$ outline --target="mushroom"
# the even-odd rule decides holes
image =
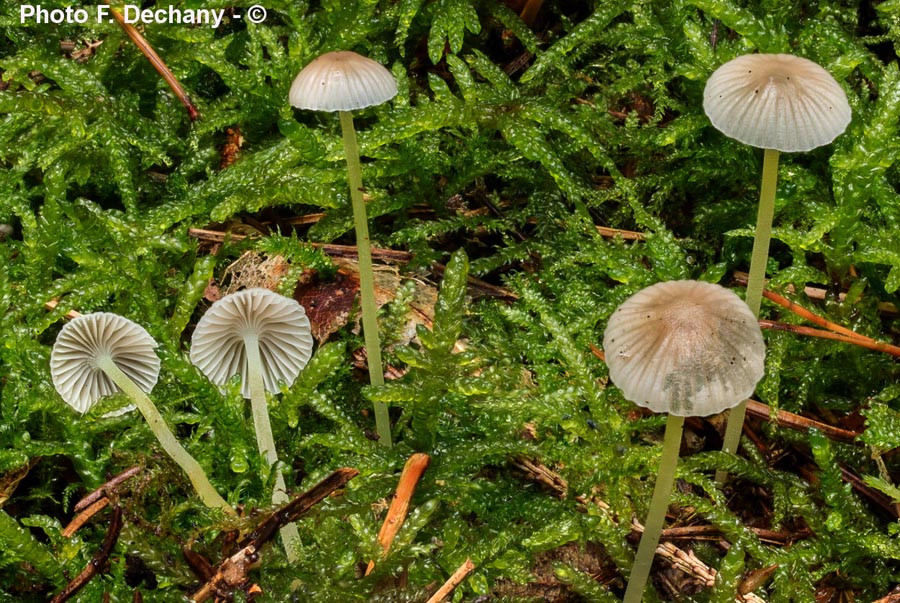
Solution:
[[[704,92],[703,107],[712,124],[726,135],[748,145],[765,149],[759,207],[746,294],[747,303],[755,317],[759,314],[773,220],[779,153],[808,151],[831,142],[845,130],[851,119],[851,110],[844,91],[826,69],[807,59],[785,54],[752,54],[740,56],[722,65],[709,77]],[[730,412],[722,450],[736,451],[745,413],[745,404],[742,403]]]
[[[289,102],[294,107],[315,111],[338,112],[342,131],[358,250],[362,322],[368,362],[369,377],[371,385],[383,385],[384,381],[377,321],[370,242],[363,191],[358,146],[351,111],[387,102],[397,94],[396,80],[388,70],[377,62],[350,51],[336,51],[321,55],[306,66],[295,78],[289,91]],[[387,405],[377,401],[374,406],[377,432],[380,444],[391,447],[391,434]]]
[[[156,343],[146,330],[132,321],[113,313],[100,312],[78,316],[61,329],[51,353],[50,366],[53,384],[64,401],[80,413],[86,412],[100,398],[121,391],[134,402],[166,453],[185,471],[199,496],[206,505],[234,515],[234,510],[218,493],[211,484],[199,463],[180,445],[151,400],[147,395],[156,384],[160,368],[160,361],[154,351]]]
[[[310,323],[302,306],[294,300],[263,288],[250,288],[228,295],[215,302],[200,319],[193,333],[190,360],[215,384],[221,386],[236,374],[241,375],[241,394],[251,400],[251,409],[259,451],[270,467],[277,463],[278,457],[266,402],[266,392],[279,393],[279,380],[290,386],[310,359],[313,347]],[[295,545],[300,541],[295,523],[282,527],[281,533],[288,559],[296,560]],[[288,501],[284,478],[278,471],[271,501],[278,503]]]
[[[620,305],[611,316],[605,331],[603,345],[610,378],[628,400],[657,412],[668,412],[660,465],[647,519],[624,598],[624,603],[640,603],[661,532],[676,471],[684,417],[715,414],[739,404],[752,394],[764,371],[765,346],[758,322],[746,303],[730,290],[711,283],[684,280],[658,283],[639,291]]]

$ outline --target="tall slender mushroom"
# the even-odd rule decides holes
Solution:
[[[628,583],[624,603],[637,603],[641,601],[661,532],[676,471],[684,417],[711,415],[733,407],[751,395],[763,374],[765,349],[760,327],[747,305],[734,293],[718,285],[696,281],[670,281],[656,284],[639,291],[620,305],[611,316],[605,331],[603,344],[611,381],[620,389],[626,399],[657,412],[668,412],[660,465],[647,519]]]
[[[370,381],[374,385],[382,385],[384,381],[377,321],[377,308],[375,300],[371,250],[363,191],[358,146],[351,111],[385,103],[397,94],[397,84],[392,74],[379,63],[350,51],[336,51],[321,55],[305,67],[295,78],[289,91],[289,102],[294,107],[315,111],[338,112],[341,125],[358,249],[362,320]],[[377,432],[380,444],[391,447],[391,434],[387,405],[377,401],[374,406]]]
[[[312,356],[313,344],[310,323],[302,306],[294,300],[262,288],[250,288],[224,297],[213,304],[199,321],[193,333],[190,360],[214,383],[221,386],[236,374],[241,376],[241,394],[251,400],[251,408],[259,451],[269,465],[274,466],[278,458],[266,401],[266,392],[279,393],[279,380],[291,385]],[[287,556],[292,561],[296,560],[296,545],[300,539],[294,523],[283,526],[281,533]],[[271,500],[277,504],[288,500],[284,478],[279,470]]]
[[[211,484],[201,466],[179,443],[152,402],[147,395],[156,384],[161,363],[154,350],[156,343],[144,328],[123,317],[113,313],[99,312],[76,317],[61,329],[51,353],[50,363],[52,382],[63,400],[79,412],[84,413],[100,398],[121,391],[133,401],[167,454],[185,471],[199,496],[206,505],[233,514],[234,510],[218,493]]]
[[[845,130],[851,119],[851,111],[846,95],[834,78],[822,67],[808,59],[786,54],[753,54],[740,56],[722,65],[709,77],[704,92],[703,107],[712,124],[726,135],[748,145],[764,149],[764,156],[759,207],[745,301],[755,316],[759,314],[773,220],[779,152],[804,152],[829,143]],[[742,402],[729,413],[724,442],[723,451],[736,452],[747,405]]]

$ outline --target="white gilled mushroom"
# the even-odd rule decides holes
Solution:
[[[709,77],[704,92],[704,110],[714,126],[728,136],[750,146],[787,152],[804,152],[829,143],[845,130],[851,119],[851,112],[845,93],[832,76],[818,64],[807,59],[787,54],[751,54],[738,57],[722,65]]]
[[[187,474],[202,501],[208,506],[218,508],[233,514],[233,510],[212,486],[199,463],[181,446],[148,396],[158,378],[160,362],[154,351],[156,343],[145,329],[133,322],[116,314],[100,312],[78,316],[61,329],[51,354],[50,364],[52,381],[63,400],[78,411],[84,413],[100,398],[121,391],[134,402],[165,451]]]
[[[758,322],[746,304],[734,293],[718,285],[695,281],[670,281],[653,285],[639,291],[620,305],[610,317],[604,336],[603,346],[611,380],[622,392],[626,399],[655,411],[668,413],[661,461],[649,512],[624,599],[624,603],[640,603],[661,532],[677,466],[684,416],[702,416],[717,413],[741,403],[752,394],[764,371],[765,346]]]
[[[397,94],[397,82],[388,70],[376,62],[349,50],[325,53],[312,61],[296,76],[289,93],[289,101],[292,106],[303,109],[339,113],[346,159],[359,258],[360,293],[363,329],[371,384],[382,385],[384,381],[377,321],[370,242],[363,191],[358,146],[351,111],[387,102]],[[385,403],[375,402],[376,427],[381,445],[392,446],[388,412]]]
[[[266,392],[279,393],[278,381],[292,384],[311,357],[313,348],[310,323],[302,306],[294,300],[262,288],[251,288],[223,297],[211,306],[197,324],[192,337],[190,360],[214,383],[221,386],[237,373],[241,376],[242,395],[251,400],[251,409],[259,450],[271,467],[278,459],[266,402]],[[295,524],[287,524],[281,532],[287,554],[290,560],[295,560],[295,543],[300,539]],[[272,496],[273,503],[288,501],[284,477],[277,471],[275,489]]]
[[[845,130],[851,119],[851,110],[844,91],[831,75],[819,65],[807,59],[785,54],[752,54],[738,57],[722,65],[709,77],[704,92],[704,110],[714,126],[728,136],[749,145],[765,149],[759,207],[746,294],[747,304],[756,317],[759,313],[774,212],[779,152],[808,151],[831,142]],[[730,412],[722,450],[736,451],[745,413],[745,405],[741,404]]]

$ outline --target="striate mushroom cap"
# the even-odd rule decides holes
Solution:
[[[248,360],[244,340],[248,335],[257,337],[262,366],[261,371],[266,391],[275,393],[279,392],[278,381],[292,384],[311,357],[313,348],[310,323],[302,306],[294,300],[263,288],[250,288],[224,297],[213,304],[198,322],[192,337],[190,359],[214,384],[223,385],[235,374],[241,375],[242,396],[251,398],[248,374]]]
[[[764,371],[765,347],[760,327],[749,307],[733,292],[721,286],[704,282],[683,280],[658,283],[637,292],[618,307],[609,319],[603,342],[610,378],[628,400],[654,411],[682,416],[707,416],[731,408],[751,396]]]
[[[292,106],[303,109],[328,112],[351,111],[381,104],[393,98],[397,93],[397,83],[390,71],[377,62],[351,51],[328,52],[318,57],[301,70],[292,83],[289,93],[289,101]]]
[[[831,142],[845,130],[851,119],[851,111],[846,95],[835,79],[823,68],[813,61],[788,54],[751,54],[737,57],[720,66],[709,78],[705,87],[703,104],[705,112],[714,126],[726,135],[750,146],[773,149],[785,152],[807,151]]]
[[[84,413],[100,398],[121,391],[98,366],[97,361],[101,358],[108,358],[144,392],[149,393],[156,384],[160,370],[160,361],[154,350],[157,344],[145,329],[132,321],[113,313],[99,312],[79,316],[63,326],[52,349],[50,363],[52,382],[63,400],[79,412]]]

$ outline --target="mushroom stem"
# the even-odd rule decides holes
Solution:
[[[684,421],[684,417],[668,414],[659,469],[648,515],[629,579],[623,603],[641,603],[657,546],[659,542],[674,482],[678,460]]]
[[[377,309],[374,294],[374,280],[371,256],[371,244],[368,230],[365,203],[363,199],[361,171],[357,139],[351,113],[347,111],[339,111],[348,175],[357,243],[363,332],[368,360],[369,377],[371,385],[384,385],[384,380],[377,320]],[[374,402],[377,435],[382,446],[391,447],[390,421],[386,404],[381,402]]]
[[[268,411],[260,357],[258,336],[254,334],[248,334],[243,337],[247,358],[251,403],[251,409],[259,452],[263,456],[270,467],[274,467],[278,461],[277,452]],[[296,551],[299,545],[299,533],[295,523],[290,523],[285,525],[280,529],[280,533],[287,558],[291,563],[298,560]],[[283,476],[280,471],[276,471],[275,480],[275,487],[272,494],[272,502],[276,504],[286,502],[289,498],[286,491],[286,486]]]
[[[779,150],[766,148],[764,154],[760,199],[745,300],[752,313],[758,318],[760,309],[773,222],[779,158]],[[737,451],[746,411],[746,400],[730,410],[723,440],[723,451],[732,453]],[[726,476],[723,471],[717,471],[715,480],[720,483],[724,482]]]
[[[148,396],[115,364],[110,356],[102,356],[96,360],[97,366],[112,380],[115,385],[133,401],[147,422],[149,426],[166,453],[185,471],[198,495],[207,506],[220,509],[230,514],[235,514],[234,509],[222,498],[209,481],[200,464],[181,446]]]

